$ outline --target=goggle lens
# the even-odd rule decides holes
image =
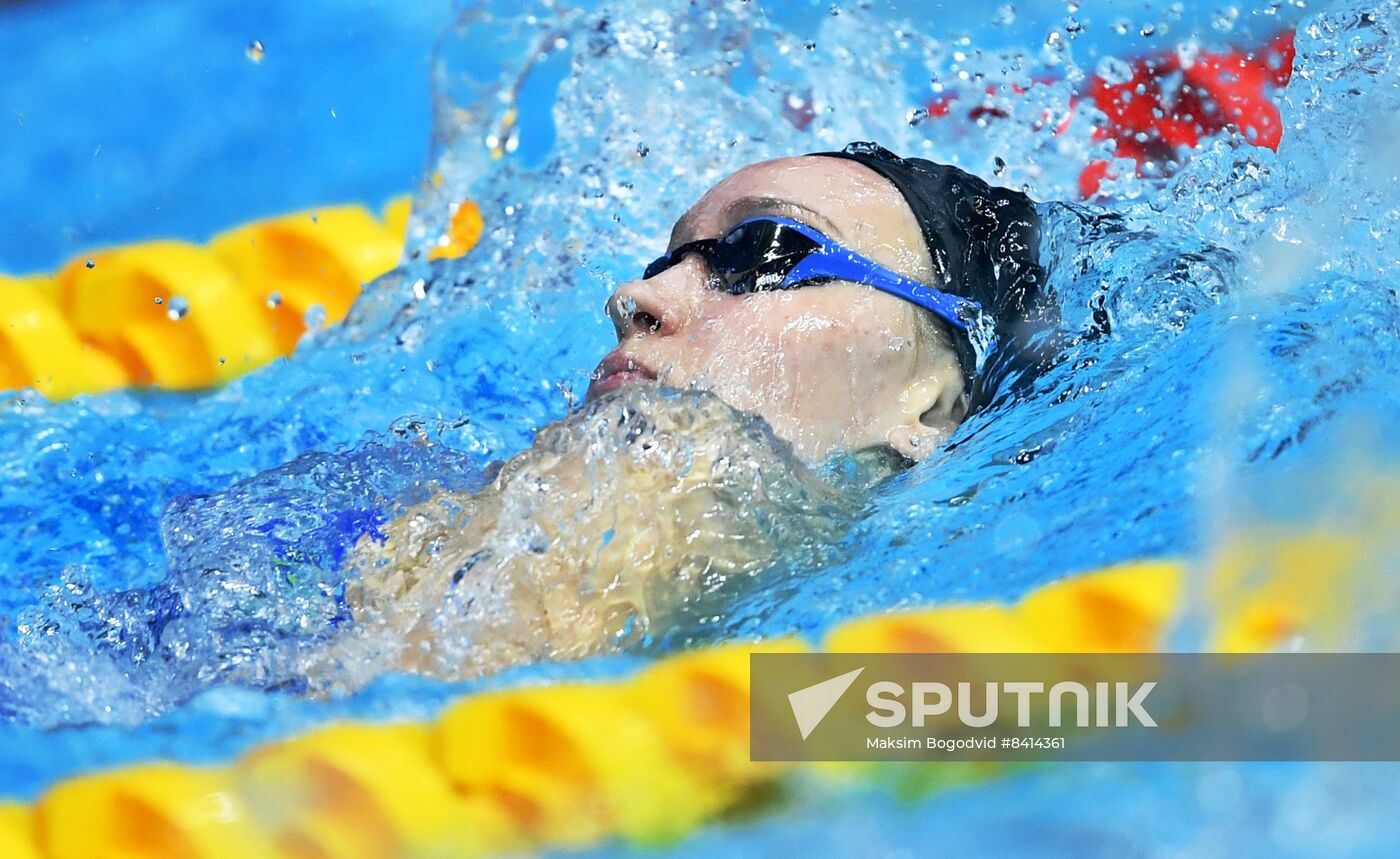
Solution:
[[[654,261],[645,269],[644,278],[655,277],[679,262],[688,252],[699,252],[706,261],[715,279],[715,286],[735,294],[783,288],[786,277],[797,263],[820,247],[818,242],[796,230],[772,220],[756,219],[739,225],[719,239],[707,239],[689,243]]]

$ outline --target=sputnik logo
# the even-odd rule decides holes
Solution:
[[[787,696],[803,741],[807,739],[863,671],[862,667],[796,691]]]

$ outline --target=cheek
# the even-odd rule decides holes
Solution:
[[[743,386],[751,396],[784,381],[789,376],[794,363],[807,363],[806,353],[811,351],[811,333],[799,329],[820,325],[821,321],[808,317],[793,319],[787,308],[765,296],[729,297],[699,319],[687,338],[689,364],[697,381],[717,388]]]
[[[802,411],[803,402],[810,402],[813,408],[829,408],[833,396],[849,399],[860,386],[872,383],[899,354],[889,348],[890,326],[880,323],[868,297],[861,294],[854,300],[831,289],[740,297],[720,296],[708,305],[687,338],[694,380],[715,387],[740,385],[739,400],[790,398],[795,410]]]

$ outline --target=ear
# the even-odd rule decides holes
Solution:
[[[914,383],[900,397],[903,422],[888,432],[885,440],[894,450],[908,459],[917,462],[922,461],[947,440],[961,422],[967,411],[967,399],[961,374],[957,373],[951,378],[945,378],[946,374],[936,374]]]

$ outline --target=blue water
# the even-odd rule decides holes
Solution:
[[[1274,5],[1229,14],[1209,3],[1183,9],[1019,3],[1013,15],[961,9],[896,30],[888,21],[916,10],[875,4],[710,5],[695,14],[679,2],[653,13],[605,6],[532,23],[513,7],[445,34],[435,83],[437,126],[417,129],[444,183],[419,192],[413,241],[431,242],[455,198],[480,200],[489,231],[465,260],[409,264],[372,285],[346,325],[303,342],[296,355],[202,397],[122,393],[55,404],[13,398],[0,407],[0,616],[0,794],[30,798],[58,777],[95,766],[156,756],[222,761],[253,743],[338,717],[425,717],[471,684],[389,675],[352,696],[324,703],[300,697],[302,660],[348,624],[342,599],[345,547],[437,488],[471,488],[489,462],[526,448],[539,428],[569,413],[612,333],[595,308],[660,245],[671,221],[717,178],[753,160],[868,138],[993,174],[1048,201],[1075,199],[1078,169],[1104,145],[1036,126],[1102,58],[1193,41],[1211,50],[1299,25],[1294,81],[1279,97],[1286,133],[1277,154],[1226,136],[1210,141],[1171,178],[1119,181],[1106,208],[1046,202],[1044,256],[1069,337],[1060,361],[1023,396],[1006,398],[964,424],[940,458],[890,481],[835,545],[794,545],[722,619],[660,635],[655,651],[697,640],[821,629],[862,611],[952,599],[1011,598],[1038,584],[1114,561],[1147,556],[1206,556],[1222,532],[1260,522],[1309,523],[1334,519],[1358,476],[1395,471],[1400,315],[1395,293],[1400,166],[1389,145],[1396,132],[1395,4]],[[841,844],[1109,856],[1224,853],[1369,855],[1393,838],[1393,767],[1123,767],[1042,769],[914,803],[814,784],[810,800],[765,822],[713,831],[679,852],[771,851],[782,845],[839,855]],[[1009,117],[981,126],[959,119],[909,123],[931,80],[978,98],[987,82],[1021,82],[1047,69],[1059,80],[1004,104]],[[366,142],[359,179],[322,164],[270,208],[334,186],[362,199],[385,193],[374,177],[405,169],[386,143]],[[122,229],[196,236],[258,211],[235,202],[164,221],[137,192]],[[623,672],[646,654],[509,671],[484,683]],[[518,147],[497,93],[542,45],[544,54],[523,82]],[[216,160],[221,185],[264,163],[239,148]],[[29,170],[56,201],[76,192],[50,170]],[[30,259],[39,265],[68,251],[48,230]],[[792,95],[811,110],[805,130],[789,122]],[[40,164],[41,145],[4,156]],[[39,6],[4,11],[34,25]],[[183,202],[190,183],[160,187]],[[330,51],[334,69],[361,62]],[[186,21],[195,37],[216,18]]]
[[[244,220],[337,202],[362,201],[374,205],[412,190],[424,166],[431,119],[428,54],[449,13],[449,0],[345,4],[328,1],[288,3],[272,0],[132,3],[121,0],[60,0],[7,5],[0,13],[0,200],[0,273],[46,271],[93,247],[170,235],[199,241]],[[254,39],[265,46],[261,62],[251,62],[245,52]]]

